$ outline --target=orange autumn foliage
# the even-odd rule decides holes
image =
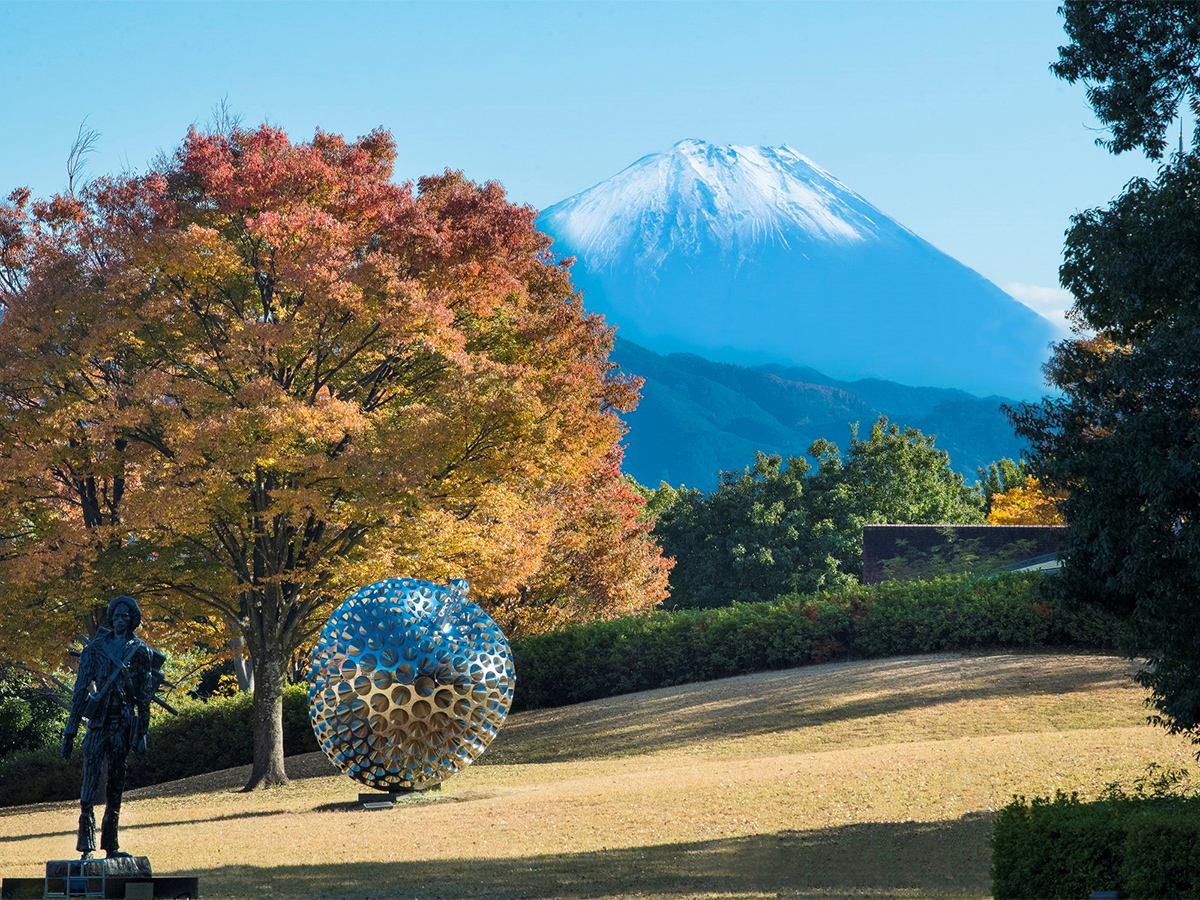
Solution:
[[[44,659],[86,612],[115,592],[137,593],[152,613],[178,624],[218,622],[243,637],[255,660],[255,785],[284,781],[279,708],[284,667],[338,601],[363,584],[389,576],[467,577],[476,595],[515,629],[649,608],[665,596],[667,563],[636,518],[639,502],[619,485],[620,412],[633,408],[639,384],[608,361],[613,329],[585,310],[530,208],[511,204],[498,183],[477,184],[452,171],[405,185],[391,182],[395,145],[379,130],[353,142],[319,131],[309,143],[293,143],[281,129],[265,127],[212,134],[192,130],[177,151],[145,174],[99,178],[77,193],[35,203],[27,190],[13,193],[0,212],[0,626],[12,639],[4,651]]]
[[[645,499],[632,490],[621,474],[622,449],[615,445],[588,477],[556,487],[542,498],[539,511],[553,522],[538,573],[516,593],[494,599],[489,608],[507,633],[518,635],[555,628],[566,623],[618,617],[651,611],[667,594],[667,578],[675,561],[664,558],[657,544],[651,539],[652,521],[640,521]]]
[[[1015,487],[1003,493],[994,496],[988,518],[988,523],[994,525],[1064,525],[1065,521],[1057,505],[1065,495],[1045,491],[1040,487],[1037,478],[1029,477],[1024,486]]]

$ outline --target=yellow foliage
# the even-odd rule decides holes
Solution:
[[[213,697],[230,697],[235,695],[239,692],[239,687],[236,676],[227,673],[220,676],[218,683],[212,694]]]
[[[991,510],[988,516],[988,523],[994,525],[1062,525],[1066,524],[1057,505],[1066,496],[1062,493],[1045,491],[1041,487],[1037,479],[1030,477],[1024,486],[1016,487],[993,497]]]

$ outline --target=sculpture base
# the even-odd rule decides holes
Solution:
[[[149,860],[145,857],[114,857],[47,861],[45,878],[5,878],[0,886],[0,897],[4,900],[26,898],[68,898],[83,897],[149,900],[153,898],[199,898],[198,879],[183,877],[153,877]]]
[[[425,787],[395,789],[390,791],[380,790],[368,792],[359,792],[359,803],[371,803],[394,802],[399,799],[417,793],[422,793],[441,790],[441,782]]]

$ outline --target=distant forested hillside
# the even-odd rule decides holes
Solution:
[[[640,406],[628,416],[626,470],[640,482],[652,487],[662,481],[710,490],[716,486],[720,470],[740,470],[753,462],[755,450],[784,455],[803,455],[815,439],[823,437],[842,445],[848,440],[850,423],[858,422],[865,433],[881,413],[895,423],[937,436],[936,446],[949,452],[953,467],[973,479],[976,469],[1002,457],[1018,458],[1023,447],[1001,410],[1004,397],[978,398],[961,390],[909,386],[875,378],[843,383],[813,369],[772,366],[752,368],[710,361],[691,354],[661,355],[619,338],[611,357],[624,371],[645,378]]]

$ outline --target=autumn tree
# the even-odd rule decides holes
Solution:
[[[115,204],[111,183],[97,184],[86,202],[96,209],[94,218],[85,213],[85,201],[72,193],[43,202],[33,202],[29,190],[15,190],[0,208],[0,300],[3,355],[0,364],[0,487],[0,561],[5,599],[0,605],[0,627],[5,635],[5,652],[18,661],[60,662],[63,642],[79,631],[93,632],[102,614],[102,597],[118,591],[123,553],[119,531],[128,483],[125,461],[129,453],[144,455],[153,435],[129,445],[141,425],[128,418],[119,432],[111,424],[128,411],[131,372],[143,364],[132,336],[140,327],[135,311],[115,290],[103,289],[121,279],[119,260],[129,254],[128,234],[95,226]],[[121,202],[139,203],[132,195]]]
[[[1064,521],[1058,506],[1065,497],[1065,492],[1044,490],[1037,478],[1029,476],[1023,485],[1013,487],[992,497],[991,508],[987,517],[988,524],[997,525],[1063,525]]]
[[[554,628],[562,624],[646,613],[659,605],[668,596],[668,575],[674,563],[665,557],[651,534],[653,522],[643,515],[646,498],[630,484],[630,479],[621,473],[622,450],[614,445],[600,464],[583,478],[558,485],[546,493],[537,509],[552,523],[537,573],[516,591],[492,597],[488,608],[507,633],[517,635]]]
[[[247,788],[284,782],[281,711],[284,666],[337,601],[364,583],[387,576],[468,577],[477,596],[518,604],[522,596],[602,613],[614,602],[637,609],[661,598],[665,564],[636,521],[636,499],[621,494],[613,468],[622,412],[635,402],[637,385],[608,362],[612,331],[582,308],[565,266],[552,260],[531,208],[512,205],[498,184],[478,185],[453,172],[404,185],[391,182],[394,143],[382,130],[353,142],[320,131],[307,143],[292,143],[280,129],[232,127],[213,134],[192,130],[177,151],[143,175],[99,178],[76,193],[39,203],[18,191],[0,211],[0,484],[5,512],[0,609],[29,630],[28,651],[116,589],[140,593],[160,614],[181,621],[213,616],[244,637],[254,663],[254,766]],[[570,538],[570,519],[581,511],[600,518],[591,540]],[[49,606],[51,622],[35,625],[30,597]]]

